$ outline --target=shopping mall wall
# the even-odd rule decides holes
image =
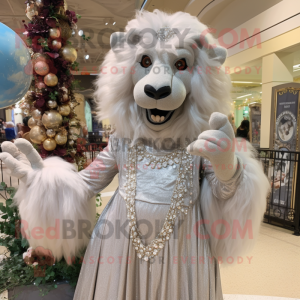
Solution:
[[[296,81],[300,74],[294,71],[293,67],[297,62],[297,55],[299,58],[300,44],[300,0],[265,1],[229,0],[218,0],[213,2],[215,6],[209,5],[199,14],[200,21],[207,24],[215,30],[215,35],[218,39],[228,50],[228,57],[225,63],[225,67],[229,68],[232,80],[248,82],[254,81],[260,84],[262,111],[261,136],[261,148],[270,148],[270,138],[271,110],[274,105],[272,98],[272,87],[282,84]],[[238,124],[241,118],[241,110],[235,110],[236,124]],[[252,70],[249,74],[244,74],[249,65]],[[244,95],[249,94],[249,90],[245,90]],[[255,73],[259,68],[261,72]],[[196,0],[192,3],[200,2]],[[222,4],[226,3],[222,8]],[[238,99],[233,97],[234,100]]]

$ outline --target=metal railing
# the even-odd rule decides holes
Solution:
[[[300,226],[300,175],[299,164],[300,152],[263,149],[258,149],[258,157],[262,162],[264,171],[270,182],[271,186],[271,190],[267,198],[266,205],[266,211],[264,217],[264,222],[288,229],[293,230],[295,235],[300,235],[299,224]]]

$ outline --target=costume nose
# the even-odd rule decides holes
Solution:
[[[144,86],[144,91],[147,96],[151,98],[153,98],[157,100],[164,98],[170,95],[171,93],[171,87],[169,86],[164,86],[160,88],[157,90],[152,86],[148,84]]]

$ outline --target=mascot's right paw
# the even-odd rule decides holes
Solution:
[[[188,146],[187,150],[190,154],[195,155],[201,156],[209,160],[211,163],[215,173],[218,179],[222,181],[227,181],[231,179],[234,175],[236,171],[238,162],[234,149],[234,141],[235,137],[233,129],[226,115],[216,112],[210,116],[209,124],[211,129],[203,132],[199,135],[198,139]]]
[[[25,179],[29,172],[33,169],[42,169],[44,166],[43,160],[38,153],[34,148],[30,142],[25,139],[16,139],[15,143],[7,142],[3,142],[1,146],[3,152],[0,154],[0,158],[4,163],[7,168],[11,171],[11,175],[20,179]]]

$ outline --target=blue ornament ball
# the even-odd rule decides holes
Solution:
[[[15,104],[23,98],[31,85],[32,77],[32,63],[30,54],[25,44],[18,34],[4,24],[0,22],[0,108],[4,108]]]

